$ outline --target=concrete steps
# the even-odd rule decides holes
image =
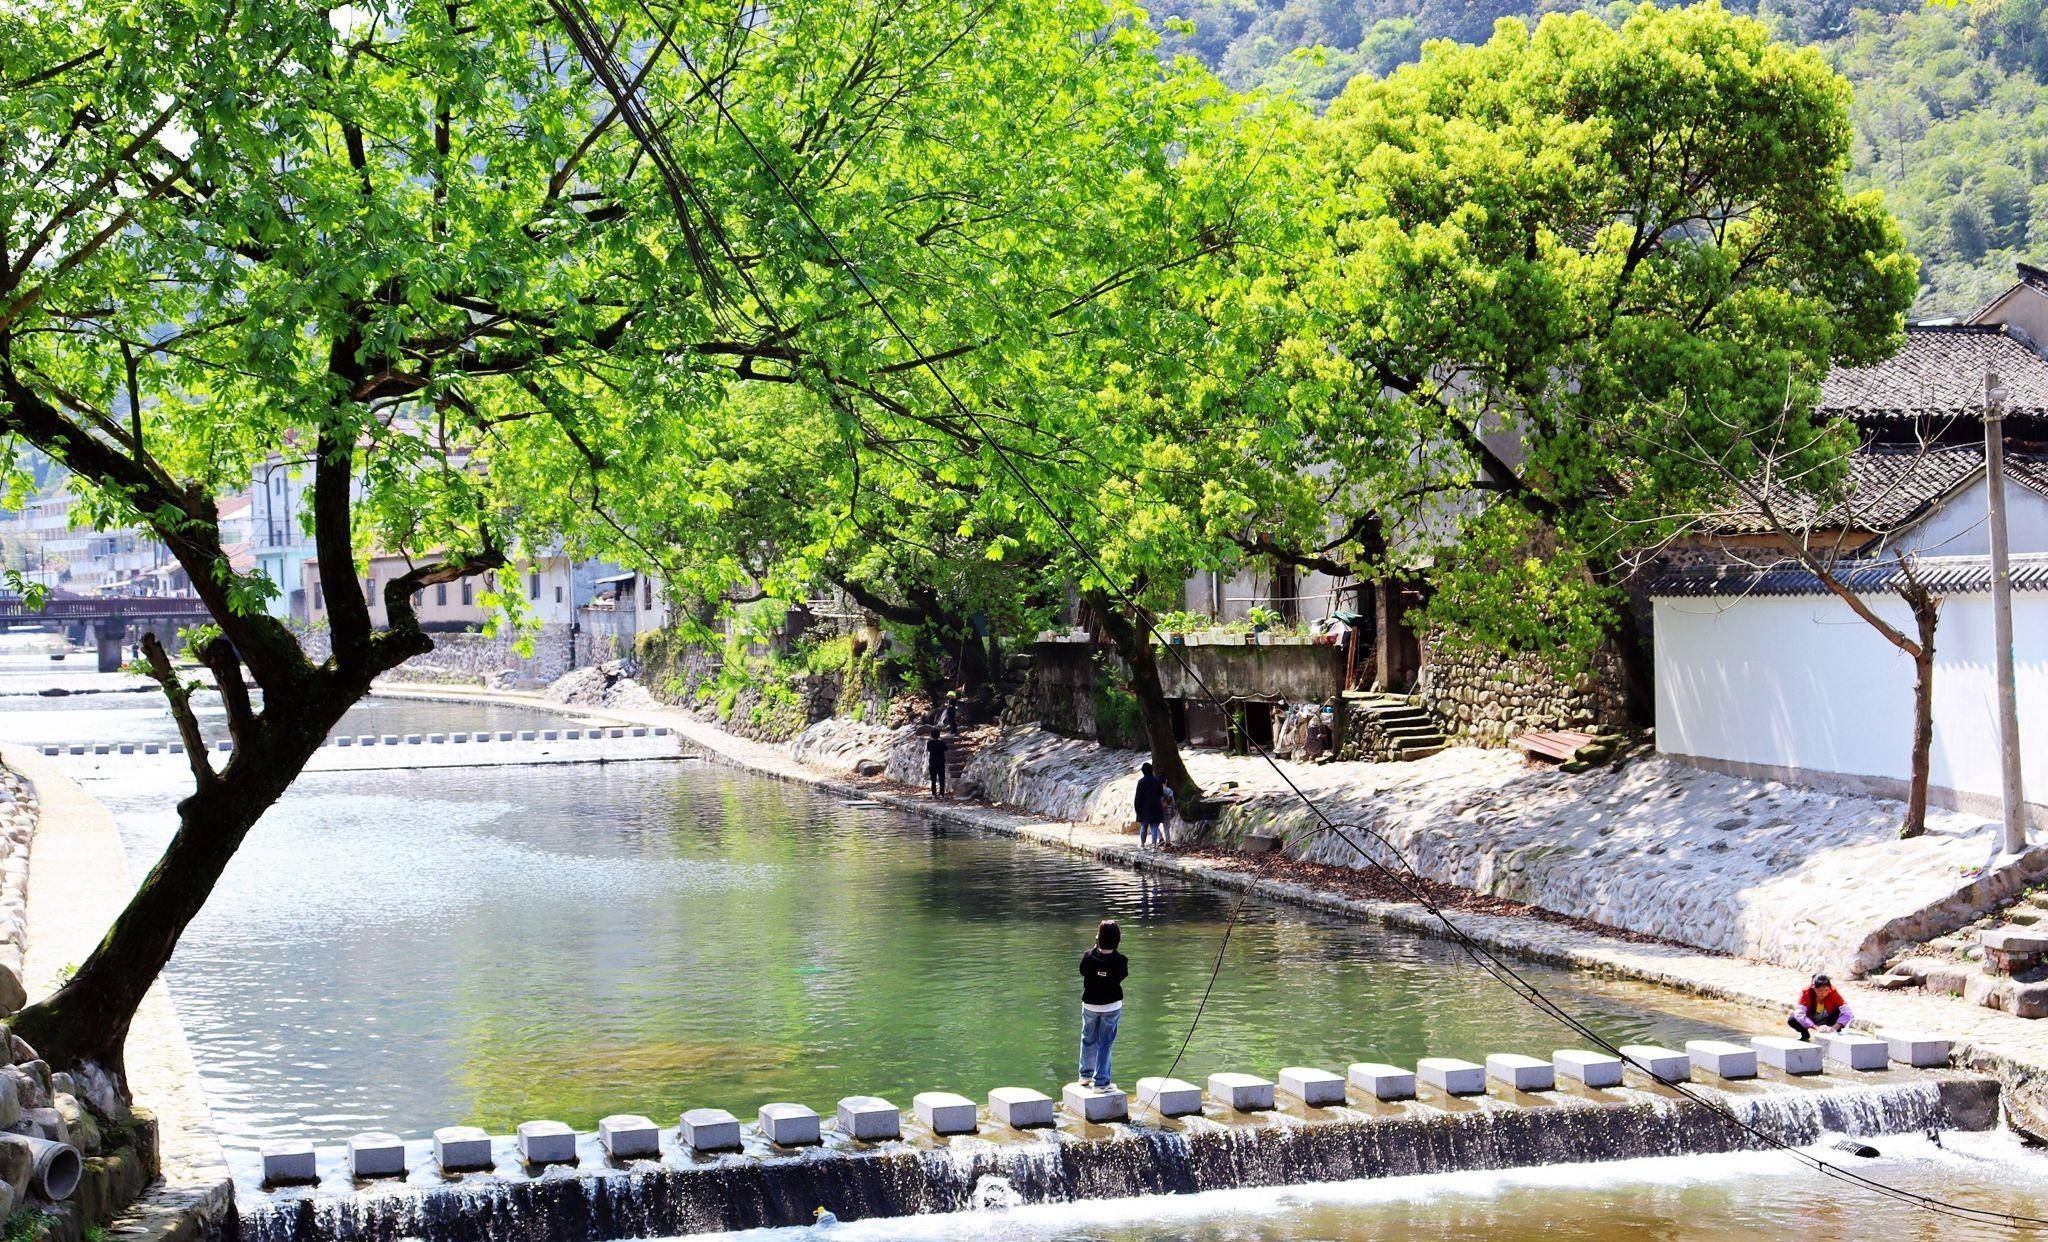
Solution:
[[[1404,696],[1366,692],[1346,692],[1345,697],[1349,706],[1369,717],[1369,727],[1385,739],[1384,757],[1402,761],[1420,759],[1440,752],[1448,745],[1433,715]]]

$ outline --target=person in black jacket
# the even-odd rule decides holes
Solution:
[[[1099,925],[1095,945],[1081,957],[1079,967],[1082,983],[1083,1014],[1079,1072],[1080,1083],[1099,1089],[1114,1090],[1111,1066],[1111,1048],[1116,1037],[1123,1003],[1122,983],[1128,974],[1128,961],[1118,950],[1121,929],[1114,919],[1104,919]]]
[[[1155,841],[1164,848],[1168,843],[1167,821],[1174,797],[1173,789],[1155,773],[1153,765],[1148,762],[1142,765],[1134,796],[1134,814],[1139,826],[1140,846],[1145,846]]]
[[[926,745],[927,753],[927,771],[931,794],[935,798],[942,798],[946,796],[948,744],[936,726],[928,730]]]

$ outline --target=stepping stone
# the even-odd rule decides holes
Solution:
[[[1621,1058],[1605,1053],[1583,1050],[1560,1050],[1554,1053],[1552,1062],[1555,1074],[1578,1082],[1589,1088],[1602,1088],[1622,1085],[1625,1064]]]
[[[579,730],[566,730],[562,732],[564,740],[580,740],[583,733]]]
[[[1101,1123],[1126,1119],[1128,1114],[1127,1099],[1123,1091],[1093,1088],[1077,1082],[1063,1086],[1063,1104],[1068,1110],[1086,1122]]]
[[[345,735],[332,738],[332,744],[337,747],[343,747],[352,746],[355,741],[353,736]]]
[[[1199,1114],[1202,1110],[1202,1090],[1197,1086],[1179,1078],[1141,1077],[1136,1083],[1136,1098],[1140,1107],[1149,1107],[1164,1117],[1175,1117]]]
[[[416,745],[422,743],[422,735],[416,734],[409,734],[404,737],[405,744],[412,745]]]
[[[318,1180],[317,1163],[313,1145],[308,1142],[286,1142],[264,1145],[261,1151],[264,1184],[279,1185],[310,1183]]]
[[[465,744],[469,742],[470,736],[468,733],[453,733],[449,735],[448,740],[451,744]]]
[[[1691,1058],[1686,1054],[1659,1046],[1630,1044],[1622,1046],[1620,1051],[1624,1059],[1636,1066],[1654,1080],[1669,1084],[1689,1081],[1691,1072]]]
[[[653,736],[660,737],[668,736],[670,732],[670,728],[663,726],[653,728]]]
[[[111,753],[111,749],[110,744],[94,744],[92,752],[96,755],[105,755]],[[227,744],[221,743],[219,749],[225,749]]]
[[[166,749],[168,754],[181,754],[185,753],[185,747],[183,741],[176,741],[168,744]],[[75,750],[74,753],[80,753]]]
[[[62,747],[46,745],[42,749],[42,753],[46,756],[56,756],[61,753]]]
[[[1350,1084],[1382,1101],[1410,1099],[1415,1096],[1417,1081],[1415,1073],[1389,1064],[1379,1063],[1354,1063],[1347,1069]]]
[[[1685,1048],[1693,1067],[1729,1080],[1753,1078],[1757,1072],[1757,1053],[1755,1049],[1721,1040],[1693,1040],[1686,1043]]]
[[[1808,1075],[1821,1073],[1823,1069],[1823,1050],[1819,1045],[1789,1037],[1759,1036],[1751,1040],[1761,1061],[1787,1074]]]
[[[1501,1082],[1517,1091],[1549,1091],[1555,1087],[1555,1070],[1550,1061],[1521,1054],[1489,1054],[1485,1063],[1487,1077]]]
[[[370,1178],[403,1176],[406,1170],[406,1157],[403,1143],[396,1135],[386,1132],[364,1132],[351,1137],[347,1145],[349,1168],[355,1178]]]
[[[134,754],[136,750],[134,743],[128,742],[123,742],[118,745],[118,753],[123,754]]]
[[[692,1150],[701,1152],[731,1150],[741,1148],[741,1135],[738,1121],[729,1111],[715,1108],[699,1108],[686,1111],[680,1117],[680,1133],[685,1144]]]
[[[819,1144],[821,1140],[820,1118],[814,1110],[796,1103],[778,1102],[761,1106],[757,1114],[758,1125],[763,1134],[774,1144],[787,1147]]]
[[[1054,1124],[1055,1103],[1048,1095],[1035,1089],[1019,1087],[1004,1087],[989,1091],[988,1104],[990,1115],[1000,1123],[1019,1128],[1047,1126]]]
[[[398,735],[382,735],[381,744],[389,746],[394,745],[398,745],[400,741]]]
[[[158,743],[145,743],[142,747],[142,752],[146,755],[153,755],[158,754],[161,748]]]
[[[533,730],[523,730],[518,732],[517,740],[522,741],[533,741],[537,739],[537,733]]]
[[[1890,1060],[1890,1049],[1887,1041],[1869,1036],[1845,1033],[1816,1033],[1814,1038],[1822,1047],[1827,1060],[1857,1071],[1875,1071],[1887,1068]]]
[[[358,744],[365,747],[377,745],[378,739],[375,735],[365,735],[358,738]]]
[[[1345,1079],[1341,1076],[1318,1068],[1300,1067],[1286,1067],[1281,1070],[1277,1079],[1277,1090],[1310,1106],[1342,1105],[1345,1101]]]
[[[69,747],[69,753],[72,755],[84,755],[88,753],[88,749],[85,745],[79,744],[74,744]],[[178,744],[182,751],[182,742]]]
[[[529,1165],[573,1164],[577,1161],[575,1135],[572,1129],[564,1123],[551,1120],[534,1120],[520,1123],[515,1130],[517,1149],[522,1160]]]
[[[515,733],[512,731],[502,731],[497,734],[497,740],[505,742],[509,742],[515,740]]]
[[[1486,1072],[1481,1065],[1454,1058],[1424,1058],[1417,1062],[1417,1075],[1420,1081],[1451,1095],[1476,1095],[1484,1093]]]
[[[555,730],[543,730],[541,733],[541,740],[550,740],[548,741],[558,740],[559,736],[559,731]]]
[[[614,1159],[659,1156],[659,1129],[653,1121],[641,1115],[621,1114],[604,1117],[598,1126],[600,1140],[607,1154]]]
[[[630,736],[635,737],[642,737],[646,736],[648,731],[645,727],[635,727],[630,730]]]
[[[436,1163],[444,1173],[487,1170],[495,1166],[495,1158],[491,1141],[483,1129],[472,1126],[452,1126],[438,1129],[433,1134],[433,1146]]]
[[[1921,1068],[1948,1066],[1951,1055],[1951,1042],[1944,1038],[1914,1033],[1884,1032],[1879,1035],[1887,1042],[1891,1062]]]
[[[917,1120],[937,1134],[943,1135],[972,1133],[977,1129],[976,1106],[967,1098],[952,1092],[934,1091],[916,1094],[913,1099],[913,1110]]]
[[[446,736],[438,733],[427,734],[425,741],[429,744],[443,744],[446,740]]]
[[[901,1117],[898,1108],[884,1098],[870,1096],[850,1096],[840,1099],[836,1109],[836,1126],[841,1133],[854,1139],[866,1141],[879,1141],[899,1138],[901,1133]]]
[[[224,740],[216,741],[214,749],[218,752],[230,752],[233,748],[233,744],[231,740]],[[96,748],[96,753],[106,753],[106,746]]]
[[[626,735],[623,728],[612,728],[606,731],[607,738],[622,738]]]
[[[1207,1091],[1210,1097],[1226,1107],[1240,1112],[1266,1110],[1274,1108],[1274,1083],[1251,1074],[1225,1072],[1212,1074],[1207,1078]]]

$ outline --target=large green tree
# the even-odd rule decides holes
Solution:
[[[414,593],[552,539],[658,566],[666,554],[645,537],[747,502],[745,477],[673,476],[708,457],[737,392],[784,392],[814,418],[816,453],[841,464],[913,444],[925,470],[987,476],[986,436],[937,399],[925,363],[874,308],[877,293],[991,420],[1076,343],[1113,330],[1129,309],[1111,294],[1219,243],[1202,206],[1165,189],[1185,139],[1213,121],[1218,96],[1203,74],[1162,68],[1130,13],[1084,0],[958,7],[833,0],[785,9],[730,3],[377,2],[337,7],[249,0],[63,0],[0,16],[0,430],[64,463],[108,514],[149,526],[188,570],[216,623],[195,647],[225,701],[235,749],[223,764],[188,746],[194,784],[171,842],[99,946],[65,986],[12,1021],[56,1065],[96,1063],[118,1075],[129,1018],[244,837],[374,677],[431,646],[409,605]],[[211,498],[276,451],[306,468],[332,654],[317,659],[262,608],[264,585],[229,568]],[[375,626],[357,564],[373,548],[417,553],[416,566],[382,588],[386,624]],[[188,682],[153,637],[149,660],[188,739],[197,739]],[[807,495],[834,504],[845,469],[818,474]],[[1026,450],[1054,429],[1036,423],[1009,431]]]
[[[1323,250],[1291,289],[1303,337],[1292,352],[1301,375],[1334,377],[1363,400],[1341,461],[1385,528],[1400,528],[1410,558],[1434,561],[1430,619],[1442,639],[1521,649],[1619,647],[1639,692],[1647,686],[1644,643],[1622,601],[1639,554],[1727,495],[1727,479],[1695,464],[1699,444],[1724,461],[1752,430],[1780,430],[1786,405],[1808,410],[1830,365],[1870,362],[1895,348],[1914,289],[1914,265],[1878,195],[1844,190],[1851,145],[1848,86],[1814,53],[1774,41],[1765,26],[1707,3],[1670,11],[1644,5],[1617,28],[1586,15],[1548,16],[1534,29],[1506,20],[1483,46],[1430,45],[1420,62],[1381,80],[1356,79],[1327,117],[1324,152],[1332,190]],[[1823,469],[1847,447],[1838,430],[1799,419],[1794,469]]]

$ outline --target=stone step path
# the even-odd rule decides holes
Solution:
[[[874,1144],[909,1142],[930,1148],[968,1137],[1017,1138],[1030,1131],[1056,1129],[1078,1138],[1114,1136],[1110,1126],[1184,1124],[1180,1118],[1254,1122],[1271,1113],[1310,1123],[1355,1114],[1371,1117],[1490,1108],[1547,1107],[1553,1096],[1619,1102],[1618,1092],[1668,1092],[1673,1083],[1692,1083],[1722,1091],[1755,1092],[1833,1074],[1843,1085],[1884,1071],[1946,1069],[1951,1057],[1950,1040],[1902,1031],[1878,1037],[1849,1034],[1823,1035],[1814,1043],[1766,1035],[1748,1041],[1695,1040],[1680,1051],[1645,1045],[1625,1046],[1622,1056],[1566,1048],[1544,1058],[1514,1053],[1488,1054],[1483,1063],[1424,1057],[1413,1069],[1380,1063],[1355,1062],[1342,1074],[1316,1067],[1286,1066],[1272,1078],[1237,1071],[1210,1074],[1205,1087],[1171,1078],[1139,1078],[1135,1098],[1118,1089],[1066,1084],[1058,1101],[1031,1087],[997,1087],[981,1103],[944,1089],[918,1093],[907,1110],[878,1095],[844,1096],[828,1118],[802,1103],[779,1101],[759,1105],[751,1124],[720,1108],[689,1108],[666,1130],[640,1114],[608,1115],[589,1136],[549,1118],[522,1122],[511,1136],[494,1139],[473,1126],[435,1129],[430,1144],[412,1144],[384,1130],[354,1135],[342,1149],[322,1151],[309,1142],[277,1142],[262,1148],[260,1193],[313,1184],[346,1193],[374,1180],[484,1172],[534,1178],[553,1165],[607,1168],[628,1160],[738,1152],[764,1160],[819,1146],[854,1152]]]

